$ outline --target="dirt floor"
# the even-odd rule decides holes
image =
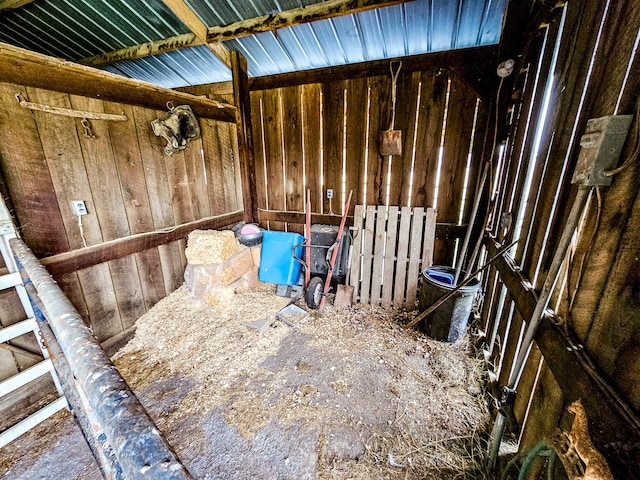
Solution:
[[[488,415],[483,391],[480,364],[472,357],[467,338],[453,345],[434,341],[416,331],[401,327],[411,318],[399,311],[358,305],[350,309],[336,309],[329,305],[321,315],[315,312],[288,318],[294,326],[276,320],[261,333],[246,324],[258,320],[270,322],[289,299],[275,296],[273,285],[252,290],[242,289],[224,297],[226,301],[208,302],[195,297],[183,286],[138,320],[135,337],[113,357],[116,365],[193,476],[198,479],[353,479],[484,478],[481,467]],[[101,478],[69,414],[60,414],[0,451],[0,474],[13,480]]]

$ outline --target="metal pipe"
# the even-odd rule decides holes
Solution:
[[[517,356],[512,366],[506,389],[513,390],[528,356],[531,345],[548,304],[562,264],[589,195],[590,189],[580,185],[554,254],[553,258],[542,287],[533,313],[528,325]],[[500,411],[495,420],[491,435],[489,453],[488,466],[490,470],[494,468],[504,430],[506,416]]]
[[[187,480],[192,478],[170,447],[140,403],[108,358],[77,311],[35,256],[20,239],[11,239],[10,244],[16,258],[31,279],[46,310],[49,322],[81,391],[85,393],[88,401],[105,433],[106,441],[110,444],[127,479]]]
[[[104,441],[104,433],[95,416],[94,412],[87,406],[79,392],[67,361],[57,340],[46,319],[46,310],[39,297],[35,287],[29,278],[24,278],[25,288],[28,294],[39,328],[40,333],[47,349],[55,370],[72,413],[82,432],[104,478],[108,480],[124,480],[123,472],[110,445]]]

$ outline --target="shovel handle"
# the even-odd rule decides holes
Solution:
[[[394,71],[393,64],[394,66],[395,61],[390,61],[390,69],[392,80],[391,90],[392,98],[392,112],[389,130],[393,130],[395,118],[396,99],[397,81],[400,70],[402,66],[402,61],[398,61],[398,68]]]

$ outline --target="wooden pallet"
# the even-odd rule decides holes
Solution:
[[[412,209],[408,207],[363,206],[357,205],[354,214],[354,226],[356,230],[351,258],[350,285],[354,287],[354,301],[367,304],[415,308],[419,277],[424,269],[432,265],[436,222],[434,209],[418,207]]]

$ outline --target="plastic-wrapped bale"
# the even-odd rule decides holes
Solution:
[[[234,233],[230,230],[224,230],[220,231],[212,230],[194,230],[189,234],[185,254],[189,264],[198,265],[210,265],[223,263],[238,251],[239,245]]]

